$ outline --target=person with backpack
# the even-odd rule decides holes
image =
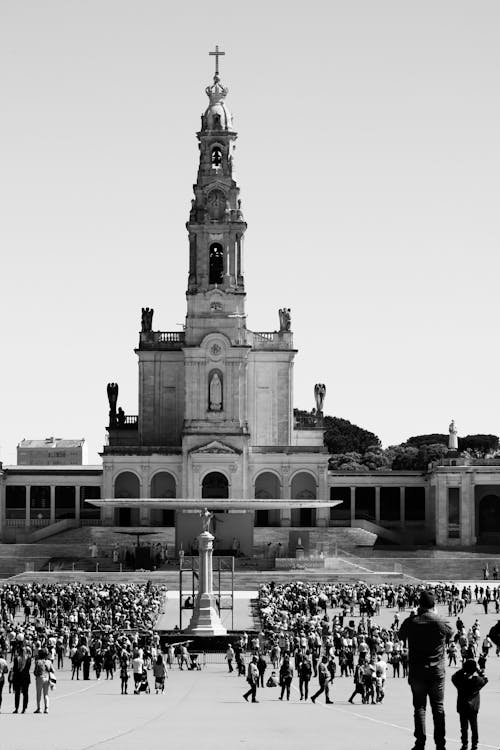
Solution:
[[[257,657],[253,656],[248,666],[247,677],[247,681],[250,687],[248,691],[244,694],[243,693],[243,698],[248,702],[249,695],[252,697],[252,703],[258,703],[256,696],[257,687],[259,682],[259,675],[257,663]]]
[[[479,670],[475,660],[471,659],[465,661],[462,668],[453,674],[451,679],[457,690],[457,710],[459,714],[461,730],[462,750],[466,750],[468,746],[468,729],[470,724],[471,732],[471,750],[477,750],[478,744],[478,715],[480,704],[480,691],[488,681],[483,672]]]
[[[42,695],[44,700],[44,713],[49,713],[49,692],[51,681],[51,675],[54,675],[52,663],[47,657],[47,652],[44,648],[40,648],[36,659],[33,673],[35,677],[36,695],[37,707],[34,713],[41,713],[40,707]]]
[[[284,695],[286,690],[286,697],[288,702],[290,698],[290,690],[293,677],[293,669],[291,664],[289,655],[285,654],[282,664],[279,671],[279,681],[281,689],[281,694],[278,700],[283,700]]]

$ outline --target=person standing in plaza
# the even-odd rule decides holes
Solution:
[[[283,700],[284,695],[286,690],[286,697],[288,702],[290,698],[290,690],[293,677],[293,670],[289,655],[285,654],[282,664],[280,668],[279,677],[279,681],[281,688],[281,694],[278,700]]]
[[[22,713],[25,713],[28,705],[29,691],[29,687],[31,680],[30,674],[31,664],[31,650],[20,643],[13,657],[12,670],[12,684],[14,692],[14,709],[13,713],[18,713],[21,694],[23,698]]]
[[[468,746],[468,729],[470,724],[471,732],[471,750],[477,750],[478,742],[478,715],[480,704],[480,697],[479,692],[488,681],[482,671],[478,670],[476,662],[473,659],[465,661],[463,667],[452,675],[452,681],[457,690],[457,710],[459,714],[461,730],[461,737],[462,745],[461,750],[466,750]]]
[[[311,662],[307,654],[304,654],[299,661],[298,670],[299,682],[300,700],[308,700],[308,694],[309,682],[311,678],[312,672],[312,667]]]
[[[323,693],[325,693],[325,704],[331,704],[334,702],[330,700],[329,693],[329,683],[330,675],[328,669],[328,657],[323,656],[318,666],[318,674],[319,688],[315,694],[311,697],[311,701],[315,703],[316,698]]]
[[[4,685],[6,681],[9,669],[7,663],[5,659],[5,654],[3,650],[0,650],[0,710],[2,703],[2,696]]]
[[[256,694],[259,678],[259,674],[257,664],[257,657],[254,656],[249,663],[247,673],[247,681],[250,686],[249,690],[244,694],[243,693],[243,697],[247,702],[250,694],[252,698],[252,703],[257,703]]]
[[[229,673],[233,672],[233,662],[235,658],[235,653],[233,648],[230,643],[228,646],[226,653],[225,658],[227,661],[228,667],[228,671]]]
[[[445,645],[452,635],[452,627],[436,613],[434,596],[431,591],[425,590],[420,593],[418,612],[404,620],[399,631],[399,637],[409,646],[409,683],[412,691],[414,711],[414,728],[415,744],[413,750],[423,750],[426,740],[425,722],[427,698],[429,698],[434,720],[434,739],[437,750],[445,750],[446,743],[445,732],[444,692],[445,678]]]
[[[37,707],[34,713],[41,713],[41,707],[40,709],[42,694],[44,701],[44,713],[49,713],[49,699],[50,677],[53,672],[52,662],[47,658],[48,656],[46,650],[40,647],[35,663],[34,671],[36,690],[36,695]]]

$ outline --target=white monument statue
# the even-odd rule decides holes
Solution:
[[[210,532],[210,522],[214,515],[205,507],[200,513],[203,529],[198,538],[199,546],[199,589],[193,605],[193,614],[187,630],[190,634],[202,636],[226,635],[227,631],[222,624],[216,609],[215,597],[213,591],[212,557],[214,536]]]
[[[452,420],[449,426],[449,442],[448,447],[450,451],[458,451],[458,435],[454,420]]]

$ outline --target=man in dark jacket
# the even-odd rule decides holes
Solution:
[[[444,707],[445,661],[445,646],[452,634],[452,629],[448,623],[437,615],[435,608],[435,601],[432,592],[425,590],[420,595],[418,613],[404,620],[399,631],[399,637],[409,645],[409,669],[408,678],[413,697],[414,715],[414,735],[416,740],[413,750],[423,750],[426,741],[425,722],[427,697],[429,697],[434,723],[434,739],[437,750],[445,750],[445,718]]]
[[[21,693],[23,697],[22,713],[25,713],[28,705],[29,687],[31,679],[30,675],[31,661],[31,650],[20,643],[16,650],[12,664],[12,682],[14,693],[14,713],[18,713]]]
[[[462,750],[466,750],[468,746],[468,729],[469,723],[471,728],[471,750],[477,750],[478,742],[478,725],[477,720],[480,704],[480,697],[479,692],[488,680],[481,671],[478,671],[476,661],[472,659],[465,661],[463,667],[452,675],[452,681],[457,689],[457,710],[459,714],[461,730]]]

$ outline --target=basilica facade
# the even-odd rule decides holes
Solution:
[[[208,102],[198,134],[199,164],[187,225],[187,309],[183,332],[157,329],[153,309],[143,308],[137,349],[139,390],[137,415],[126,415],[119,406],[118,384],[108,383],[109,414],[108,437],[99,466],[4,467],[0,472],[0,522],[3,541],[15,541],[35,527],[48,527],[66,518],[76,523],[120,527],[158,527],[171,529],[177,550],[186,545],[196,529],[191,512],[148,502],[154,499],[296,499],[325,502],[324,506],[248,511],[237,509],[219,514],[216,534],[220,549],[229,549],[235,537],[249,556],[278,538],[289,552],[297,533],[311,550],[327,552],[335,529],[355,529],[390,543],[435,543],[445,546],[500,542],[500,466],[493,462],[476,465],[451,452],[449,458],[423,472],[329,472],[322,426],[324,384],[310,384],[315,407],[308,416],[293,416],[293,366],[295,354],[290,308],[280,309],[268,331],[252,332],[247,326],[245,306],[244,242],[246,225],[233,168],[236,133],[226,99],[228,93],[217,72],[207,90]],[[114,500],[96,509],[87,500]],[[326,502],[341,501],[333,508]]]

